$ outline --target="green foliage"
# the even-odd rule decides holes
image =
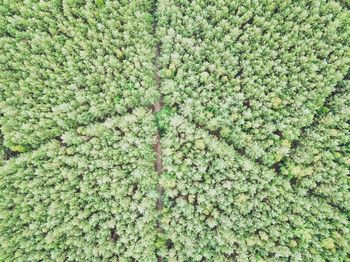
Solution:
[[[23,144],[36,148],[70,129],[89,124],[115,114],[123,114],[139,105],[150,106],[157,97],[155,85],[153,65],[155,43],[152,33],[152,23],[148,19],[151,9],[150,1],[97,1],[87,1],[65,1],[57,4],[57,1],[24,1],[21,5],[7,0],[0,9],[1,23],[0,41],[1,67],[0,77],[2,87],[6,87],[0,97],[1,126],[5,145],[9,146]]]
[[[155,114],[158,129],[162,135],[163,134],[167,131],[170,123],[170,117],[172,116],[173,112],[171,108],[167,107],[165,108],[164,108]]]
[[[104,4],[104,0],[95,0],[96,5],[100,7],[102,7]]]
[[[0,261],[160,261],[217,261],[347,261],[350,256],[350,84],[349,79],[350,55],[350,14],[344,1],[271,1],[245,1],[217,0],[213,1],[143,0],[120,1],[102,0],[13,1],[5,0],[0,6]],[[162,110],[151,113],[155,102],[162,104]]]
[[[30,148],[28,146],[22,145],[14,145],[9,147],[11,151],[22,153],[28,151]]]
[[[159,1],[159,34],[161,38],[161,68],[176,67],[172,75],[165,75],[161,85],[165,106],[178,107],[178,112],[209,131],[216,132],[237,149],[244,150],[253,159],[270,166],[276,164],[280,158],[289,154],[282,144],[285,139],[291,141],[298,140],[301,135],[300,130],[312,123],[315,116],[327,112],[326,100],[336,92],[336,86],[348,73],[350,62],[348,38],[350,38],[349,13],[334,1],[296,1],[261,2],[257,1],[216,1],[205,6],[199,1],[194,1],[190,4],[179,4],[175,1]]]
[[[52,140],[35,151],[22,154],[6,162],[0,169],[0,206],[1,214],[0,239],[0,261],[42,261],[109,261],[118,258],[128,261],[134,259],[141,261],[155,261],[156,221],[156,213],[154,207],[157,195],[157,175],[153,167],[155,158],[152,150],[153,140],[156,131],[152,114],[142,109],[137,109],[132,114],[121,117],[110,118],[103,122],[63,134],[62,141]],[[99,130],[93,134],[87,130]]]
[[[349,12],[335,1],[213,1],[209,4],[202,1],[160,1],[158,6],[159,26],[158,33],[161,38],[161,67],[164,73],[160,89],[165,107],[173,109],[166,134],[162,138],[164,172],[172,174],[175,180],[162,182],[164,189],[162,227],[173,245],[161,253],[169,261],[346,261],[350,254],[349,180],[350,92],[348,79],[350,62],[348,40],[350,36]]]
[[[0,130],[0,261],[156,261],[156,205],[158,179],[154,167],[155,156],[152,148],[156,131],[155,119],[148,108],[158,96],[156,90],[153,65],[155,42],[152,32],[152,20],[149,20],[152,5],[150,1],[78,1],[4,1],[0,7]]]

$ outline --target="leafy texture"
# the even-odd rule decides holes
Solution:
[[[118,118],[109,118],[105,122],[84,127],[62,134],[62,141],[53,140],[33,152],[22,154],[18,157],[10,160],[0,168],[0,196],[1,222],[0,233],[1,251],[0,258],[4,261],[12,260],[29,261],[49,260],[58,261],[108,261],[113,260],[128,261],[133,258],[139,261],[155,261],[154,243],[156,236],[156,216],[154,205],[157,195],[157,176],[153,168],[154,156],[152,149],[153,137],[148,134],[155,134],[155,127],[152,120],[153,116],[141,109],[135,109],[133,114]],[[139,136],[135,141],[135,134]]]
[[[153,65],[155,42],[152,33],[153,20],[151,13],[153,3],[148,1],[5,1],[0,5],[0,42],[1,58],[0,123],[1,127],[0,148],[0,261],[155,261],[156,221],[155,202],[158,195],[156,173],[154,169],[155,156],[152,148],[156,134],[156,123],[149,107],[158,96],[156,90]]]
[[[161,39],[161,90],[165,107],[173,112],[168,121],[168,130],[162,138],[162,146],[164,154],[164,207],[161,220],[167,239],[161,251],[162,256],[172,261],[345,261],[350,254],[349,221],[349,83],[347,79],[349,70],[349,12],[333,1],[212,1],[208,4],[201,1],[160,1],[159,8],[160,27],[158,33]]]
[[[296,1],[286,0],[240,1],[218,0],[211,1],[155,0],[130,1],[92,0],[17,1],[3,0],[0,9],[0,261],[278,261],[348,261],[350,254],[350,86],[349,77],[350,55],[350,15],[346,1]]]
[[[37,147],[46,141],[60,135],[65,131],[100,120],[117,113],[122,114],[137,106],[151,104],[157,98],[153,76],[154,41],[152,35],[152,17],[150,13],[152,3],[148,1],[131,1],[131,3],[112,1],[96,1],[84,3],[86,1],[40,1],[36,3],[28,0],[19,5],[13,1],[6,1],[1,10],[2,19],[0,44],[1,52],[1,81],[5,88],[0,108],[4,116],[1,119],[5,145],[15,151],[22,152]]]
[[[303,127],[312,124],[315,114],[322,109],[326,99],[334,94],[337,84],[347,74],[349,67],[349,14],[334,2],[326,3],[302,1],[297,3],[286,1],[279,3],[250,3],[246,1],[218,1],[208,5],[199,1],[192,1],[188,3],[161,1],[159,13],[162,27],[158,30],[162,40],[162,72],[163,79],[161,91],[164,96],[164,105],[174,107],[191,121],[211,132],[218,134],[239,150],[243,150],[252,159],[271,166],[288,154],[293,141],[297,140]]]

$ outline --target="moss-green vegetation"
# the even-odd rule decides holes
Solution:
[[[61,140],[52,140],[34,151],[22,154],[6,162],[0,169],[0,200],[1,217],[0,238],[1,248],[0,261],[107,261],[123,259],[127,261],[133,258],[139,261],[155,261],[156,217],[154,206],[157,196],[157,175],[154,169],[153,138],[150,134],[155,134],[156,130],[152,115],[141,109],[135,109],[133,113],[120,117],[108,118],[103,122],[79,128],[75,131],[67,131],[61,136]]]
[[[36,148],[52,138],[59,136],[65,131],[95,122],[117,114],[124,114],[129,110],[141,105],[150,106],[156,98],[153,63],[155,42],[152,31],[151,1],[86,1],[19,1],[5,1],[0,8],[0,21],[1,83],[4,87],[3,96],[0,103],[2,131],[5,143],[8,147],[24,145]]]
[[[209,1],[159,0],[124,1],[96,0],[13,1],[3,0],[0,7],[0,261],[179,261],[347,261],[350,256],[350,86],[349,77],[350,55],[350,15],[346,1],[298,1],[286,0],[240,1],[218,0]]]
[[[349,151],[350,89],[348,78],[350,61],[349,50],[350,29],[349,12],[333,1],[183,1],[160,1],[158,12],[160,16],[158,33],[161,39],[161,67],[163,74],[161,89],[164,105],[175,112],[170,119],[171,127],[162,139],[164,170],[176,178],[171,187],[165,187],[162,225],[171,245],[165,246],[160,254],[172,261],[346,261],[350,253],[349,198]]]

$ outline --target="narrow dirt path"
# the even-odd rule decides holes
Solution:
[[[161,139],[160,134],[160,130],[157,131],[156,142],[154,148],[156,155],[156,160],[155,167],[157,172],[159,176],[163,174],[163,173],[162,152],[160,140]],[[153,113],[156,114],[162,110],[162,98],[160,95],[160,99],[153,105]],[[157,202],[157,210],[161,211],[162,207],[162,202],[161,198],[163,193],[163,188],[159,185],[158,190],[160,194],[159,198]],[[156,82],[158,90],[160,89],[160,80],[157,63],[156,62],[156,67],[157,69],[155,79],[156,77]],[[157,46],[156,61],[160,54],[160,50],[159,46]]]
[[[155,71],[155,76],[156,86],[159,93],[159,100],[153,104],[153,114],[156,114],[162,110],[162,95],[160,91],[161,87],[161,79],[159,73],[159,63],[158,63],[160,55],[160,42],[157,42],[155,53],[154,63]],[[157,173],[159,177],[163,174],[162,151],[161,144],[161,139],[160,130],[158,129],[155,142],[154,149],[156,155],[155,168]],[[158,188],[159,196],[156,204],[156,208],[159,214],[160,214],[163,208],[162,198],[164,190],[160,184],[158,184]],[[154,36],[157,37],[157,21],[155,17],[156,15],[156,1],[153,12],[154,17],[153,32]],[[163,233],[163,229],[158,219],[157,224],[157,228],[159,233]],[[158,262],[163,262],[163,257],[158,255]]]

